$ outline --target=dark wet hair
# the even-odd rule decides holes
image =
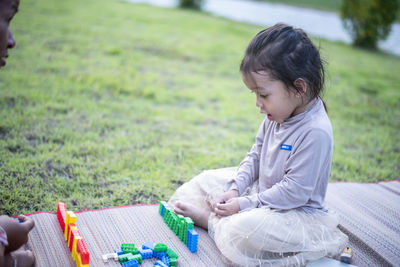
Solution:
[[[324,63],[320,56],[319,50],[315,46],[304,31],[284,24],[278,24],[261,31],[252,39],[247,48],[243,59],[240,66],[240,71],[245,75],[255,72],[266,71],[274,79],[282,81],[288,88],[293,87],[300,93],[300,89],[296,87],[294,83],[296,79],[301,78],[306,81],[308,88],[308,94],[311,100],[319,96],[322,92],[325,78]]]

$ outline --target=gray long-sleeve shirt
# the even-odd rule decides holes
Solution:
[[[333,137],[331,123],[325,111],[322,100],[318,98],[309,109],[281,123],[264,119],[259,129],[253,146],[251,150],[239,165],[236,178],[227,183],[225,190],[237,189],[241,196],[248,187],[258,180],[258,193],[239,197],[239,203],[241,211],[263,206],[284,210],[298,208],[310,211],[317,209],[324,210],[324,202],[331,166],[333,147]]]

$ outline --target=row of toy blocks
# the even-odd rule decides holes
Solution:
[[[176,215],[173,211],[171,207],[164,201],[160,201],[159,212],[163,218],[169,228],[177,234],[180,240],[185,243],[191,252],[196,252],[197,248],[198,238],[192,239],[196,241],[188,241],[189,230],[193,229],[190,233],[192,235],[196,234],[198,236],[197,232],[194,229],[194,223],[191,218],[180,215]]]
[[[67,241],[68,247],[72,255],[73,259],[77,264],[78,267],[83,266],[88,266],[89,262],[90,255],[84,242],[76,226],[76,220],[77,218],[73,211],[66,211],[66,207],[64,203],[60,202],[59,201],[57,211],[57,218],[59,222],[61,228],[64,233],[65,240]]]

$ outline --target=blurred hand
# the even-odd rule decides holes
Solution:
[[[18,219],[20,222],[20,224],[26,228],[28,232],[33,229],[33,228],[35,224],[33,220],[31,218],[24,215],[20,215],[19,214]]]
[[[17,220],[3,214],[0,218],[0,226],[6,231],[9,245],[5,247],[5,253],[7,253],[16,250],[28,241],[28,235],[31,230],[34,226],[34,221],[28,217],[23,215],[19,215]]]
[[[238,190],[233,190],[235,189],[231,190],[230,190],[217,197],[217,198],[214,204],[213,203],[213,208],[214,210],[217,206],[217,204],[223,204],[230,200],[231,199],[239,196]]]
[[[216,215],[221,216],[229,216],[236,213],[240,210],[240,206],[237,197],[235,197],[230,199],[224,203],[218,203],[216,206],[215,211]]]

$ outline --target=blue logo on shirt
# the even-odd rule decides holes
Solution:
[[[283,144],[282,144],[280,148],[281,150],[285,150],[290,151],[292,150],[292,146],[291,145]]]

